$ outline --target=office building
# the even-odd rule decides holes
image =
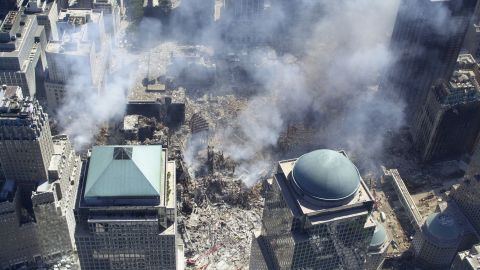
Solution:
[[[46,56],[48,63],[48,70],[45,82],[47,104],[49,113],[53,114],[60,108],[66,95],[66,88],[75,91],[89,91],[93,95],[97,94],[103,85],[108,56],[109,52],[105,42],[105,33],[102,13],[96,13],[89,10],[67,10],[61,12],[57,24],[59,30],[61,34],[61,40],[53,40],[49,42],[46,48]]]
[[[480,244],[476,244],[469,250],[462,251],[458,253],[454,260],[450,269],[453,270],[476,270],[480,269]]]
[[[422,219],[423,223],[416,229],[412,244],[416,259],[416,265],[421,266],[427,269],[445,269],[449,267],[456,256],[457,252],[470,248],[474,244],[478,242],[478,235],[466,216],[462,212],[458,204],[453,200],[448,200],[438,204],[435,212]]]
[[[479,73],[479,68],[473,57],[469,54],[465,54],[458,57],[457,68],[451,77],[448,81],[442,80],[435,83],[431,88],[424,103],[420,107],[415,120],[411,128],[413,138],[423,161],[437,160],[442,159],[455,158],[466,153],[470,154],[473,152],[476,139],[480,130],[480,86],[477,80]]]
[[[154,145],[149,146],[93,146],[84,176],[80,184],[75,210],[76,226],[75,236],[81,267],[86,270],[93,269],[180,269],[184,259],[177,260],[177,256],[183,258],[181,241],[177,235],[176,213],[175,166],[174,161],[168,161],[167,149]]]
[[[2,164],[4,173],[6,178],[15,180],[16,183],[29,186],[33,189],[38,184],[48,179],[48,171],[49,163],[54,152],[50,129],[47,115],[39,104],[37,100],[27,97],[23,98],[20,87],[16,86],[6,86],[5,89],[3,100],[0,100],[0,160]]]
[[[4,1],[0,1],[0,21],[4,19],[5,15],[10,11],[14,11],[19,9],[23,1],[24,0],[2,0]]]
[[[453,217],[447,214],[441,213],[432,213],[425,221],[425,222],[421,228],[421,232],[417,232],[414,238],[413,245],[418,263],[426,267],[432,267],[432,269],[444,269],[449,266],[458,250],[461,239],[462,232],[459,225]]]
[[[373,198],[355,166],[344,153],[325,149],[314,151],[306,154],[297,159],[279,161],[276,174],[268,181],[263,215],[261,232],[253,239],[250,265],[250,269],[364,269],[367,253],[376,225],[370,215],[373,207]]]
[[[468,219],[477,232],[480,232],[480,179],[477,175],[476,177],[468,178],[464,179],[461,183],[453,186],[451,194],[453,198],[463,213]]]
[[[36,263],[45,262],[74,250],[73,233],[75,225],[73,211],[77,187],[81,169],[81,160],[74,152],[67,137],[63,135],[51,137],[48,122],[48,117],[43,111],[36,100],[29,97],[22,98],[22,91],[17,87],[3,87],[3,96],[0,102],[0,160],[2,164],[6,179],[0,186],[0,250],[0,268],[14,267],[35,267]]]
[[[116,36],[120,26],[121,12],[121,8],[117,2],[117,0],[94,0],[92,4],[93,4],[92,10],[97,13],[103,13],[103,17],[105,26],[105,32],[111,36],[113,40],[116,40]]]
[[[368,248],[367,256],[366,260],[365,269],[370,270],[377,270],[382,269],[383,264],[385,260],[386,255],[388,248],[390,245],[390,240],[388,236],[387,232],[385,228],[382,224],[377,222],[371,241]]]
[[[29,0],[25,6],[25,14],[32,14],[36,16],[38,25],[44,26],[46,36],[48,40],[58,40],[58,31],[56,26],[56,22],[58,19],[58,14],[59,12],[58,5],[56,0]]]
[[[477,0],[447,1],[425,0],[401,0],[391,39],[391,49],[396,55],[396,61],[387,73],[381,84],[382,88],[405,100],[407,105],[406,109],[407,119],[412,120],[418,107],[422,105],[433,82],[438,79],[448,80],[453,73],[457,58],[463,43],[464,37],[471,20]]]
[[[252,44],[256,44],[260,42],[265,41],[265,37],[268,33],[263,32],[262,22],[265,18],[264,8],[265,4],[265,0],[226,0],[222,11],[221,20],[223,28],[223,35],[225,39],[233,44],[245,45]]]
[[[43,85],[44,73],[46,62],[45,55],[46,39],[44,27],[38,25],[36,16],[23,14],[23,9],[16,11],[10,11],[0,26],[0,84],[16,86],[20,86],[24,95],[34,97],[38,88],[40,97],[43,97]]]

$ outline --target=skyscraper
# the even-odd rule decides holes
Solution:
[[[175,165],[174,161],[167,161],[167,150],[161,146],[96,146],[92,150],[84,177],[81,182],[75,209],[76,227],[75,235],[81,267],[86,270],[93,269],[179,269],[184,259],[177,260],[177,256],[182,257],[182,252],[177,249],[182,245],[177,235],[176,216]]]
[[[37,90],[43,89],[43,81],[44,71],[46,63],[45,54],[46,39],[44,27],[38,25],[36,16],[22,14],[23,10],[17,11],[10,11],[7,15],[5,19],[0,25],[0,84],[16,86],[20,86],[23,92],[24,96],[35,96]]]
[[[473,152],[476,139],[480,130],[480,86],[477,80],[480,74],[478,65],[470,54],[463,54],[458,57],[457,67],[452,76],[448,81],[442,80],[437,81],[429,90],[426,100],[419,108],[416,118],[412,125],[411,129],[414,141],[421,155],[422,160],[426,161],[458,157],[463,154]]]
[[[265,0],[226,0],[222,12],[221,18],[224,28],[224,37],[230,42],[242,44],[248,44],[257,43],[263,39],[265,34],[263,30],[265,24],[261,23],[265,18],[264,8]]]
[[[373,199],[354,164],[346,157],[345,153],[328,150],[317,150],[306,154],[297,159],[280,161],[275,176],[268,182],[263,215],[261,233],[253,239],[250,265],[250,269],[363,269],[369,248],[376,225],[370,215],[373,205]]]
[[[23,97],[19,86],[6,86],[4,91],[4,100],[0,102],[0,159],[6,179],[13,179],[16,183],[33,188],[42,182],[48,180],[48,169],[50,161],[54,152],[54,147],[48,120],[48,116],[39,105],[37,100],[30,97]]]
[[[57,255],[67,253],[73,249],[73,233],[75,224],[72,210],[81,169],[81,160],[75,153],[67,137],[62,135],[52,137],[48,123],[48,117],[35,99],[29,97],[23,98],[21,89],[17,86],[13,87],[4,86],[0,91],[0,160],[2,164],[6,179],[0,186],[0,268],[14,267],[22,265],[29,266],[34,262],[40,262]]]
[[[476,4],[476,0],[443,1],[433,0],[401,0],[391,40],[390,46],[396,57],[396,61],[382,82],[382,87],[404,99],[407,105],[406,112],[408,119],[412,119],[419,105],[423,104],[429,89],[434,81],[438,79],[448,80],[453,73],[454,67]]]
[[[95,96],[103,83],[107,62],[107,47],[105,43],[105,33],[103,17],[103,13],[97,13],[90,10],[79,9],[81,10],[68,10],[60,12],[57,24],[61,35],[61,40],[53,40],[49,42],[46,48],[46,56],[48,63],[48,70],[45,82],[47,104],[50,115],[57,110],[63,103],[63,98],[67,95],[66,90],[69,89],[73,92],[82,92],[89,91]]]

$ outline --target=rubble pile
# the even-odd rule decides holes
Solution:
[[[182,213],[179,218],[179,229],[185,242],[185,255],[187,259],[187,264],[193,269],[201,268],[206,269],[247,269],[253,230],[261,227],[262,200],[260,193],[260,185],[247,189],[242,182],[217,173],[213,175],[195,179],[192,183],[192,197],[183,200],[191,204],[191,213]]]

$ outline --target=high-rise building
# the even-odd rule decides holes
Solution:
[[[2,164],[5,177],[13,180],[17,183],[23,185],[29,185],[32,189],[40,183],[48,179],[48,169],[54,150],[48,119],[48,116],[39,105],[37,100],[30,97],[23,98],[20,87],[16,86],[6,86],[5,89],[3,100],[0,100],[0,160]]]
[[[422,161],[426,161],[450,158],[464,154],[473,152],[476,139],[480,130],[480,86],[477,80],[480,74],[478,65],[473,57],[469,54],[465,54],[458,57],[458,67],[448,81],[442,80],[435,83],[429,90],[426,100],[419,108],[415,121],[412,125],[411,130],[414,141],[420,153]]]
[[[364,268],[368,270],[377,270],[382,269],[383,263],[384,263],[387,251],[390,244],[389,238],[385,228],[382,224],[377,222],[373,236],[368,248],[366,263]]]
[[[38,90],[40,96],[43,96],[43,82],[46,59],[45,58],[45,48],[47,44],[44,27],[38,25],[36,16],[23,14],[23,9],[16,11],[10,11],[0,26],[0,84],[12,85],[21,87],[24,95],[34,97]]]
[[[262,21],[264,19],[265,1],[263,0],[225,0],[222,12],[221,19],[224,29],[224,37],[230,42],[244,44],[257,43],[264,39],[266,33],[263,32]]]
[[[0,1],[0,21],[4,19],[4,17],[9,11],[18,10],[21,5],[23,1],[24,0],[2,0],[4,1]]]
[[[104,78],[107,62],[108,50],[105,41],[105,34],[103,18],[103,14],[94,12],[90,10],[79,9],[81,10],[68,10],[60,12],[59,19],[57,25],[61,36],[61,40],[53,40],[49,42],[46,48],[46,56],[48,63],[48,70],[45,82],[46,96],[49,114],[55,113],[62,103],[63,99],[67,94],[66,89],[74,91],[90,91],[93,95],[97,94],[104,82]]]
[[[458,253],[454,260],[450,269],[453,270],[476,270],[480,269],[480,244],[476,244],[469,250],[462,251]]]
[[[86,270],[93,269],[180,269],[184,259],[177,260],[177,256],[182,257],[181,241],[177,236],[176,214],[175,163],[167,160],[167,150],[161,146],[94,146],[88,161],[86,170],[80,184],[75,210],[76,226],[75,236],[81,267]]]
[[[422,219],[423,223],[416,229],[412,245],[415,253],[416,265],[429,269],[444,269],[450,266],[457,252],[470,248],[474,244],[478,242],[478,235],[475,230],[454,200],[448,200],[437,205],[435,212]]]
[[[306,154],[297,159],[280,161],[277,168],[277,173],[268,181],[263,215],[261,232],[253,239],[250,265],[250,269],[364,269],[367,253],[376,225],[370,215],[373,207],[373,198],[354,164],[346,157],[345,153],[328,150],[317,150]]]
[[[23,98],[21,89],[17,87],[2,87],[0,97],[0,159],[5,173],[6,181],[0,184],[0,240],[0,269],[23,266],[34,267],[31,263],[46,261],[55,256],[67,253],[73,249],[73,233],[75,225],[73,211],[77,187],[81,169],[81,160],[74,152],[67,137],[63,135],[51,137],[48,122],[48,117],[43,111],[36,100],[29,97]]]
[[[36,16],[38,24],[44,26],[47,39],[49,40],[51,39],[58,40],[58,31],[56,27],[56,22],[58,18],[58,3],[54,0],[29,0],[25,7],[25,14],[33,14]]]
[[[451,194],[453,198],[469,221],[478,233],[480,230],[480,177],[475,177],[464,179],[462,183],[453,186]]]
[[[382,87],[404,99],[407,105],[406,110],[407,118],[412,119],[419,105],[423,103],[433,82],[438,79],[448,80],[452,74],[455,66],[456,60],[462,46],[463,40],[472,16],[477,0],[446,1],[428,0],[401,0],[391,39],[391,49],[396,55],[396,61],[382,82]]]
[[[118,31],[120,26],[120,18],[121,8],[116,0],[93,0],[93,11],[99,13],[103,13],[104,20],[105,26],[105,32],[111,35],[113,40],[115,40]]]

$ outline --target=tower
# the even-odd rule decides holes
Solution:
[[[0,159],[6,179],[0,186],[0,258],[0,269],[22,265],[35,267],[34,262],[41,262],[49,259],[53,256],[65,254],[74,248],[73,235],[75,224],[72,210],[81,169],[81,160],[74,152],[67,136],[61,135],[52,137],[48,121],[48,117],[35,99],[30,97],[23,98],[21,89],[16,86],[3,86],[0,90]]]
[[[426,100],[419,108],[415,121],[412,125],[411,129],[414,141],[421,155],[422,160],[426,161],[450,158],[454,158],[466,153],[472,153],[474,149],[474,145],[480,129],[480,86],[478,82],[479,68],[473,57],[469,54],[463,54],[458,57],[458,67],[448,81],[442,80],[436,82],[429,90]]]
[[[390,44],[392,50],[396,57],[396,61],[390,69],[382,82],[382,88],[391,92],[404,99],[407,105],[406,112],[408,119],[412,119],[418,107],[425,100],[428,90],[434,81],[438,79],[448,80],[452,73],[477,1],[473,0],[452,1],[420,0],[401,0]]]
[[[306,154],[297,159],[279,161],[277,172],[272,179],[268,181],[261,231],[252,241],[252,251],[250,265],[250,269],[363,269],[376,224],[370,216],[373,205],[373,199],[354,164],[346,157],[345,153],[322,149],[314,151]]]
[[[175,161],[167,161],[167,148],[153,146],[97,146],[93,148],[88,163],[85,175],[80,184],[75,209],[76,228],[75,235],[81,267],[86,270],[93,269],[178,269],[179,265],[176,260],[177,256],[184,257],[178,249],[181,245],[176,230]]]
[[[32,190],[38,184],[48,179],[48,167],[54,151],[48,119],[48,115],[44,112],[42,108],[35,99],[28,97],[23,98],[21,89],[17,86],[4,86],[4,95],[3,100],[0,100],[0,160],[6,178],[14,180],[17,184],[30,186]]]

